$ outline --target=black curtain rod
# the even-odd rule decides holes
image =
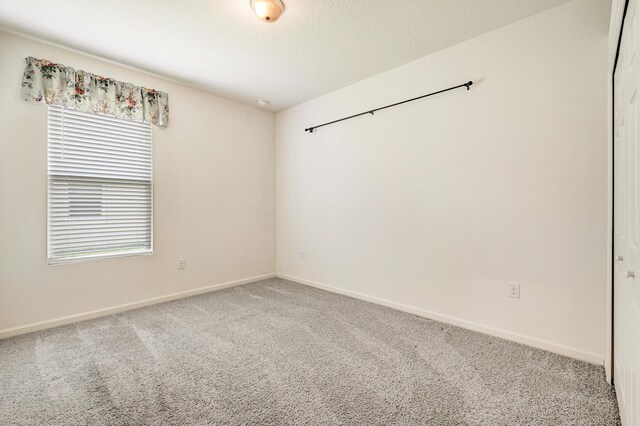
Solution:
[[[364,115],[369,114],[373,115],[375,112],[392,107],[417,100],[434,95],[456,89],[466,87],[468,91],[473,83],[474,82],[470,81],[469,82],[445,89],[427,94],[406,100],[388,105],[353,115],[329,122],[319,125],[310,127],[305,129],[306,132],[313,133],[313,131],[321,127],[333,124],[350,119]]]

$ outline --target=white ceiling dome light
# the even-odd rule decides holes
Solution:
[[[284,5],[281,0],[251,0],[250,4],[254,12],[261,20],[265,22],[270,23],[274,22],[280,17],[284,10]]]

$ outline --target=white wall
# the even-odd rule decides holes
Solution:
[[[0,35],[0,337],[23,331],[25,326],[214,285],[249,279],[274,273],[275,258],[274,175],[274,114],[204,93],[136,71],[5,33]],[[169,128],[153,128],[154,182],[154,254],[74,264],[48,266],[46,249],[47,171],[47,148],[46,105],[20,100],[20,83],[26,55],[45,58],[76,68],[164,91],[169,94],[171,112]],[[187,269],[180,271],[176,268],[177,258],[186,258]]]
[[[277,273],[282,276],[337,290],[595,362],[602,362],[605,353],[607,258],[607,36],[610,2],[599,0],[576,0],[277,114],[276,121],[276,149]],[[460,90],[323,128],[310,135],[302,129],[364,110],[468,81],[475,81],[471,91]],[[507,298],[507,286],[511,281],[521,284],[521,299]]]

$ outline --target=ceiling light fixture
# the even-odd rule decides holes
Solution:
[[[274,22],[280,17],[284,10],[284,5],[281,0],[250,0],[251,7],[254,12],[259,18],[265,22],[269,23]]]

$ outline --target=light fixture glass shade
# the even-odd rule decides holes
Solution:
[[[251,0],[251,6],[257,16],[262,20],[269,23],[274,22],[280,17],[284,10],[284,6],[281,0]]]

